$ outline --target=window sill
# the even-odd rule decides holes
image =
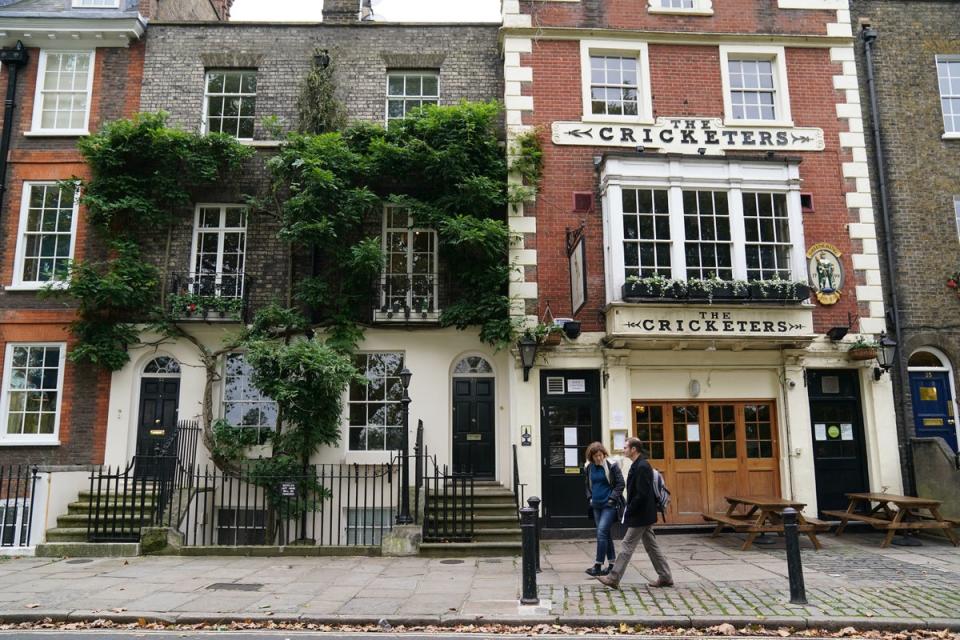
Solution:
[[[655,120],[651,117],[645,116],[603,116],[592,114],[581,117],[581,122],[585,124],[596,125],[612,124],[621,125],[625,124],[640,125],[655,125]]]
[[[58,446],[62,443],[57,439],[52,439],[23,440],[5,439],[0,439],[0,448],[7,447],[17,447],[40,446]]]
[[[759,127],[780,128],[793,128],[795,125],[792,120],[737,120],[730,118],[724,119],[724,128],[748,127],[753,128]]]
[[[20,283],[8,285],[3,287],[5,291],[24,292],[34,292],[48,289],[59,290],[64,290],[68,289],[68,284],[64,282],[60,283]]]
[[[22,133],[26,137],[82,137],[90,135],[88,130],[38,130],[36,131],[27,131]]]
[[[263,140],[241,139],[236,139],[241,145],[257,148],[276,148],[282,146],[282,141],[278,140]]]
[[[947,140],[960,140],[960,132],[949,132],[942,135],[942,139]]]
[[[711,9],[686,9],[674,8],[652,7],[648,9],[649,13],[654,14],[684,15],[701,16],[710,16],[714,15],[714,11]]]

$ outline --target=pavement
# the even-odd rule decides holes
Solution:
[[[882,534],[862,533],[820,536],[825,548],[816,552],[805,538],[801,542],[808,605],[790,604],[783,540],[741,552],[742,535],[726,534],[712,540],[706,533],[659,536],[673,570],[675,588],[651,589],[645,583],[656,576],[646,555],[638,550],[618,590],[608,590],[583,572],[593,562],[593,541],[543,541],[538,605],[520,606],[520,558],[238,557],[169,557],[48,559],[29,557],[0,560],[0,622],[112,619],[118,622],[143,620],[185,624],[215,621],[304,621],[322,624],[375,624],[379,621],[413,626],[489,623],[520,624],[689,626],[706,627],[724,622],[800,628],[960,628],[960,551],[945,542],[924,538],[922,546],[880,549]]]

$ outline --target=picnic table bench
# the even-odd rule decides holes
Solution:
[[[783,511],[789,507],[794,508],[798,514],[798,531],[807,535],[817,550],[822,547],[815,534],[819,531],[824,531],[830,528],[828,524],[817,519],[804,517],[801,512],[805,504],[776,497],[758,496],[739,497],[730,495],[724,499],[729,503],[726,513],[702,513],[704,521],[715,522],[716,526],[710,537],[717,537],[725,527],[732,528],[736,532],[749,534],[741,549],[748,550],[759,535],[766,533],[784,534]],[[741,507],[747,508],[746,512],[736,512]]]
[[[850,521],[864,522],[877,529],[888,531],[880,547],[887,549],[897,531],[924,529],[941,529],[954,546],[960,545],[960,541],[952,528],[958,525],[956,521],[943,518],[939,511],[941,501],[925,498],[882,493],[848,493],[849,504],[846,511],[832,510],[824,511],[823,514],[840,520],[840,524],[834,534],[840,536]],[[862,507],[863,511],[857,511],[858,507]],[[874,508],[873,503],[878,503]]]

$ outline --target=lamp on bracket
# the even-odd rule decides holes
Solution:
[[[874,380],[879,381],[884,373],[890,370],[894,363],[898,344],[883,331],[878,342],[877,355],[877,360],[878,366],[874,368]]]
[[[536,339],[529,335],[525,334],[518,340],[517,345],[520,357],[525,382],[529,380],[529,371],[534,365],[536,357],[538,346]]]

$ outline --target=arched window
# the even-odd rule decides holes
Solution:
[[[174,358],[165,356],[160,356],[150,361],[144,368],[144,376],[155,377],[180,376],[180,365]]]
[[[454,375],[462,376],[477,375],[493,375],[493,368],[487,360],[481,356],[467,356],[460,360],[455,367],[453,371]]]
[[[947,368],[947,364],[942,360],[940,356],[933,352],[925,349],[921,349],[913,353],[908,360],[908,367],[912,368],[916,367],[931,368]]]

